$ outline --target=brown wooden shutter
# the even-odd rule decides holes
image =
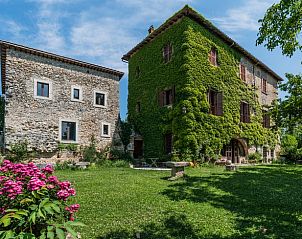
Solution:
[[[244,122],[249,123],[250,123],[250,105],[248,104],[244,104],[246,105],[245,109],[246,107],[245,113],[245,115],[246,121]]]
[[[240,122],[244,122],[244,104],[242,101],[240,104]]]
[[[222,92],[218,92],[217,95],[217,104],[216,115],[221,116],[223,115],[223,96]]]
[[[175,89],[175,85],[173,86],[172,87],[172,101],[171,102],[172,104],[175,103],[175,93],[176,93]]]
[[[245,83],[246,79],[246,69],[244,65],[242,64],[240,64],[240,77]]]
[[[163,91],[161,91],[160,93],[159,91],[158,98],[159,105],[160,107],[164,106],[164,98]]]

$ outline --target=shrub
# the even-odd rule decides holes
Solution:
[[[256,153],[252,153],[248,155],[248,160],[251,161],[259,162],[262,158],[262,155],[258,152],[254,152]]]
[[[34,157],[34,152],[29,152],[28,147],[28,142],[26,141],[20,141],[14,144],[11,144],[10,149],[6,156],[6,158],[13,162],[20,162],[28,159]]]
[[[123,160],[128,162],[132,161],[132,158],[129,153],[125,153],[119,150],[111,149],[110,152],[110,159],[113,160]]]
[[[86,146],[83,150],[83,160],[87,162],[96,162],[98,158],[98,153],[96,148],[96,144],[94,136],[92,136],[91,139],[89,146]]]
[[[71,187],[70,182],[66,181],[60,182],[56,177],[52,175],[54,169],[50,166],[47,166],[41,170],[36,167],[33,163],[23,164],[15,164],[5,159],[0,169],[0,238],[27,238],[31,239],[40,238],[55,238],[64,239],[69,232],[73,237],[77,236],[75,231],[70,226],[83,225],[78,222],[74,222],[74,214],[79,208],[79,204],[67,205],[68,198],[75,195],[75,189]]]

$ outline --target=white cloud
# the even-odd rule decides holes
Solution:
[[[1,24],[0,32],[5,33],[9,35],[16,40],[21,38],[22,37],[22,33],[26,28],[22,25],[13,20],[9,19],[0,19],[0,26]]]
[[[258,31],[259,27],[258,20],[263,17],[265,12],[273,3],[278,2],[275,0],[245,0],[243,5],[237,7],[226,11],[226,16],[213,18],[211,20],[215,23],[219,25],[219,27],[228,32],[236,32],[244,30],[254,31]]]

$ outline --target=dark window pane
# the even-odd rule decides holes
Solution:
[[[101,93],[96,93],[95,98],[95,103],[96,105],[100,105],[105,106],[105,94]]]
[[[104,123],[103,128],[103,135],[109,135],[109,125],[105,125]]]
[[[62,140],[65,140],[76,141],[76,123],[74,122],[69,122],[63,121],[62,123],[61,136]]]
[[[49,97],[49,84],[45,83],[37,82],[37,96]]]
[[[76,99],[80,99],[80,90],[78,89],[74,89],[73,92],[73,98]]]

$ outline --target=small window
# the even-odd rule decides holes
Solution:
[[[213,90],[209,90],[208,97],[209,104],[210,106],[209,113],[214,115],[221,116],[223,115],[223,96],[222,92],[217,92]]]
[[[262,78],[261,81],[261,89],[263,93],[267,93],[267,82],[266,78]]]
[[[270,115],[267,113],[269,112],[263,111],[263,127],[266,128],[270,128]]]
[[[76,136],[77,131],[76,126],[76,122],[61,121],[61,140],[64,141],[76,141],[77,135]]]
[[[172,153],[173,145],[173,137],[171,133],[168,133],[164,135],[164,151],[167,155],[168,154]]]
[[[99,107],[106,107],[107,105],[106,101],[108,100],[106,99],[107,97],[106,93],[97,91],[95,91],[94,94],[94,106]]]
[[[71,100],[74,101],[81,101],[82,99],[82,91],[81,87],[76,86],[72,86],[71,89]]]
[[[217,66],[218,66],[217,54],[217,50],[214,48],[212,48],[209,54],[209,60],[212,65]]]
[[[169,62],[170,61],[172,57],[172,53],[173,49],[172,50],[172,46],[169,42],[169,44],[165,45],[163,49],[163,58],[165,63]]]
[[[139,113],[141,112],[141,102],[137,102],[136,107],[136,112]]]
[[[245,102],[241,102],[240,107],[240,121],[244,123],[250,123],[250,106],[249,104]]]
[[[104,137],[110,137],[110,124],[108,123],[102,123],[102,127],[101,136]]]
[[[34,89],[34,98],[43,99],[48,99],[48,100],[52,98],[52,82],[49,80],[43,77],[33,77]]]
[[[263,147],[263,158],[264,162],[267,162],[268,156],[268,152],[269,152],[267,147]]]
[[[246,69],[245,64],[244,66],[241,62],[240,67],[240,77],[242,81],[246,82]]]
[[[160,92],[159,97],[159,105],[162,106],[172,105],[174,103],[175,97],[175,87],[173,87],[164,91]]]

